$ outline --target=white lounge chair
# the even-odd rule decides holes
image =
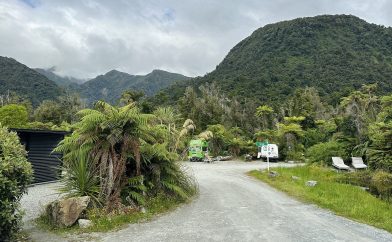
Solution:
[[[341,157],[332,157],[332,165],[336,168],[340,170],[350,170],[350,167],[346,165]]]
[[[363,169],[367,168],[367,165],[365,165],[362,158],[360,157],[351,157],[352,161],[352,166],[356,169]]]

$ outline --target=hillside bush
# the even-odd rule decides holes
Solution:
[[[24,148],[20,143],[17,134],[13,132],[10,132],[0,124],[0,241],[9,241],[14,239],[14,237],[20,228],[21,217],[20,206],[19,202],[23,194],[27,191],[27,187],[30,183],[32,179],[32,170],[31,165],[26,158],[26,152]]]
[[[389,198],[392,194],[392,174],[381,170],[375,172],[371,180],[371,188],[373,188],[377,194],[384,198]]]
[[[345,158],[347,155],[343,146],[337,142],[335,141],[328,141],[330,142],[320,143],[315,145],[309,148],[306,153],[306,157],[307,157],[310,163],[320,162],[326,164],[331,165],[332,161],[331,157],[337,156]]]

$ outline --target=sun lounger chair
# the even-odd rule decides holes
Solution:
[[[362,158],[360,157],[351,157],[352,161],[352,166],[356,169],[363,169],[367,168],[367,165],[365,165]]]
[[[343,159],[340,157],[332,157],[332,165],[336,168],[340,170],[350,170],[350,167],[345,164],[344,163]]]

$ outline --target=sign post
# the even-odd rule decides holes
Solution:
[[[267,167],[268,173],[270,170],[269,161],[270,153],[268,150],[267,154]],[[268,149],[268,145],[267,148]]]
[[[268,146],[269,144],[268,139],[267,141],[266,139],[265,144],[267,147],[267,167],[268,173],[270,170],[269,160],[271,153],[271,152]]]

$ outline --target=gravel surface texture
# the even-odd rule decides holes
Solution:
[[[200,194],[193,202],[184,205],[172,212],[160,216],[149,222],[129,225],[124,229],[107,233],[95,233],[83,235],[76,235],[62,239],[72,241],[150,241],[392,241],[392,234],[382,230],[337,216],[328,211],[312,205],[301,203],[257,180],[244,174],[249,170],[266,168],[266,164],[261,162],[217,162],[212,164],[200,163],[186,163],[190,170],[195,176],[199,184]],[[274,163],[271,166],[288,166],[288,164]],[[35,205],[40,202],[39,196],[35,196]],[[34,204],[31,200],[23,204]]]
[[[43,210],[45,205],[56,199],[60,196],[56,189],[58,188],[59,184],[57,183],[48,183],[46,184],[35,185],[28,188],[28,193],[22,197],[21,201],[21,205],[25,212],[23,219],[25,223],[30,221],[36,218],[40,215]]]

